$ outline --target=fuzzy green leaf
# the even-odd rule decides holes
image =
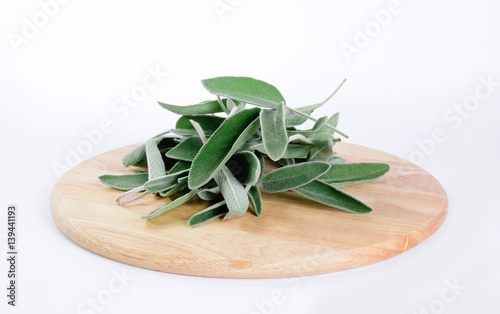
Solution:
[[[207,189],[200,190],[198,193],[198,195],[201,199],[206,200],[211,200],[221,195],[221,191],[219,187],[217,185],[216,187]]]
[[[163,197],[167,197],[172,195],[184,189],[187,185],[188,184],[182,183],[178,183],[177,185],[170,189],[159,193],[160,196]]]
[[[262,188],[267,192],[277,192],[295,189],[307,184],[321,176],[329,170],[331,166],[329,163],[317,161],[312,161],[310,162],[305,162],[289,166],[282,167],[274,170],[264,175],[262,179]]]
[[[262,200],[260,191],[258,187],[254,185],[249,189],[248,194],[249,200],[255,212],[256,216],[260,216],[262,211]]]
[[[126,167],[137,164],[143,160],[146,161],[146,143],[143,143],[132,150],[125,155],[122,160],[123,165]],[[174,139],[166,137],[158,137],[153,139],[157,143],[159,151],[161,150],[172,147],[176,145]],[[143,166],[147,166],[147,162],[144,162]]]
[[[336,128],[338,124],[339,117],[339,113],[337,112],[329,118],[326,122],[326,124],[328,124]],[[334,131],[330,128],[326,126],[323,125],[314,133],[319,134],[329,134],[333,135]]]
[[[274,161],[280,160],[287,150],[288,137],[285,123],[284,108],[284,103],[280,103],[276,109],[265,109],[260,112],[260,120],[263,143],[269,158]]]
[[[165,154],[168,157],[174,159],[186,161],[192,161],[198,153],[203,145],[202,140],[198,137],[194,136],[185,139],[184,141],[180,143]]]
[[[249,202],[246,190],[243,186],[229,170],[225,165],[215,176],[215,180],[220,188],[222,196],[227,203],[227,206],[230,212],[239,215],[243,215],[248,208]]]
[[[258,159],[260,164],[260,169],[259,180],[261,179],[264,173],[265,166],[265,162],[263,157],[261,153],[257,151],[254,152]]]
[[[318,131],[322,129],[327,122],[328,118],[327,116],[323,116],[318,119],[317,120],[312,128],[314,134],[318,133]]]
[[[141,174],[123,175],[103,175],[98,178],[104,184],[115,189],[127,191],[141,186],[147,182],[148,178],[148,173],[139,173]]]
[[[307,121],[307,117],[302,116],[289,110],[287,110],[286,115],[286,125],[289,126],[295,126],[300,125],[306,122]],[[313,111],[317,108],[321,106],[320,104],[316,105],[313,105],[296,108],[295,109],[307,115],[311,115]]]
[[[306,197],[326,205],[341,209],[350,212],[360,214],[365,214],[371,212],[372,208],[363,202],[352,196],[324,182],[318,180],[314,180],[308,184],[295,189],[296,192]]]
[[[381,163],[351,163],[347,164],[338,164],[334,165],[324,174],[318,179],[336,187],[340,187],[358,184],[374,180],[384,175],[390,168],[389,164]]]
[[[172,174],[177,172],[185,170],[190,169],[191,165],[191,163],[187,161],[179,160],[178,162],[174,164],[174,165],[168,172],[168,174]]]
[[[149,139],[146,143],[146,155],[148,166],[148,175],[149,173],[148,179],[153,180],[166,174],[165,164],[161,154],[154,139]]]
[[[182,177],[187,175],[189,169],[188,169],[174,173],[162,176],[152,180],[148,181],[144,186],[148,192],[153,193],[157,193],[168,190],[177,186],[179,182],[178,183],[178,179]]]
[[[190,217],[188,224],[191,227],[195,227],[228,213],[228,209],[225,201],[221,201],[197,213]]]
[[[184,115],[178,119],[176,125],[176,129],[182,129],[195,130],[190,120],[197,122],[205,132],[207,134],[212,134],[225,120],[225,118],[217,116],[211,115]]]
[[[235,77],[227,76],[202,80],[202,84],[207,90],[213,94],[226,97],[247,103],[269,108],[274,108],[279,104],[285,100],[277,88],[265,82],[248,77]]]
[[[258,107],[241,111],[230,117],[216,130],[199,151],[193,161],[189,175],[188,187],[191,189],[199,188],[211,180],[220,169],[229,159],[259,128],[259,122],[258,117],[260,110]]]
[[[159,215],[176,207],[183,204],[189,200],[197,194],[197,190],[193,190],[188,193],[182,196],[167,204],[156,209],[147,215],[142,217],[142,218],[147,219],[151,219],[156,217]]]
[[[347,162],[345,158],[338,156],[332,156],[326,161],[329,163],[333,165],[338,164],[343,164]]]
[[[308,158],[309,161],[319,160],[320,161],[325,161],[329,159],[333,154],[333,142],[330,140],[321,140],[316,142],[315,141],[315,145],[311,147]]]
[[[180,106],[174,105],[158,102],[159,105],[168,110],[172,112],[180,115],[203,114],[210,114],[214,113],[223,112],[217,100],[212,101],[206,101],[198,104],[185,106]]]
[[[261,165],[259,160],[257,156],[253,153],[249,151],[244,151],[239,153],[234,154],[226,164],[229,169],[235,176],[241,184],[246,185],[253,185],[257,183],[261,174]]]

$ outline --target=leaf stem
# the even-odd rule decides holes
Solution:
[[[311,120],[316,122],[318,120],[300,111],[287,106],[287,109],[297,114],[307,118]],[[325,122],[324,126],[328,127],[342,136],[346,137],[344,138],[348,138],[350,137],[336,128],[326,123]]]
[[[224,105],[222,101],[222,100],[219,95],[217,95],[217,99],[220,106],[226,114],[229,114],[228,110]]]
[[[346,81],[347,80],[346,77],[334,91],[331,95],[327,97],[324,101],[318,104],[319,105],[321,106],[331,99],[340,89]]]

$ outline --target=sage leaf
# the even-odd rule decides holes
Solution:
[[[318,131],[322,129],[327,122],[328,117],[326,116],[322,116],[324,117],[321,117],[317,120],[312,128],[314,134],[318,133]]]
[[[176,187],[178,183],[178,179],[187,174],[189,169],[181,171],[174,173],[165,175],[149,181],[144,184],[146,191],[152,193],[157,193]]]
[[[160,152],[154,139],[149,139],[146,143],[146,155],[148,166],[148,172],[149,176],[148,177],[150,181],[166,174],[165,164],[162,157]]]
[[[262,179],[262,188],[267,192],[271,192],[271,193],[295,189],[311,182],[325,173],[330,169],[331,165],[327,162],[315,161],[305,162],[289,166],[285,166],[274,170],[264,175]]]
[[[216,130],[199,151],[193,161],[189,175],[188,185],[190,189],[198,188],[209,182],[233,154],[256,132],[259,127],[259,122],[258,117],[260,110],[258,107],[241,111],[231,117],[227,118],[221,126]]]
[[[253,185],[257,183],[261,174],[261,165],[259,160],[256,155],[249,151],[245,151],[238,153],[234,154],[231,158],[226,164],[228,168],[238,180],[242,185]]]
[[[122,160],[123,165],[126,167],[137,164],[142,160],[146,160],[146,143],[140,145],[133,149],[124,156]],[[158,137],[154,139],[155,143],[157,144],[160,150],[161,150],[175,146],[175,142],[172,138],[164,137]],[[146,161],[143,165],[147,165]]]
[[[197,122],[205,132],[208,135],[212,134],[225,120],[225,118],[217,116],[211,115],[184,115],[178,119],[176,125],[176,129],[183,129],[192,130],[196,131],[190,120]]]
[[[191,165],[191,163],[187,161],[179,160],[168,172],[168,174],[170,174],[174,173],[188,169],[190,169]]]
[[[284,107],[284,103],[280,103],[275,109],[265,109],[260,112],[260,120],[263,143],[269,158],[274,161],[281,159],[285,153],[287,148],[288,138],[285,124]]]
[[[198,192],[198,195],[201,199],[206,200],[212,200],[217,197],[221,195],[221,191],[219,187],[218,186],[213,188],[207,189],[203,189]]]
[[[336,187],[341,187],[353,185],[368,182],[376,179],[384,175],[390,168],[389,164],[381,163],[351,163],[347,164],[338,164],[334,165],[324,174],[318,179]]]
[[[326,205],[341,209],[352,213],[363,214],[371,212],[372,208],[368,205],[354,197],[324,182],[317,180],[315,180],[310,183],[293,190],[301,195]]]
[[[300,115],[289,110],[287,110],[286,115],[286,125],[289,126],[295,126],[300,125],[306,122],[308,118]],[[317,108],[321,106],[321,105],[317,104],[319,105],[312,105],[303,107],[295,108],[295,110],[297,110],[307,115],[311,115],[313,111]]]
[[[260,165],[260,168],[259,181],[262,177],[264,172],[265,166],[265,162],[263,157],[261,153],[257,151],[255,151],[255,155],[256,155],[259,161]]]
[[[187,185],[188,184],[183,183],[179,183],[181,184],[178,184],[174,187],[170,189],[159,193],[160,196],[163,197],[167,197],[172,195],[184,189]]]
[[[168,110],[172,112],[180,115],[203,114],[210,114],[214,113],[223,112],[217,100],[212,101],[206,101],[198,104],[185,106],[180,106],[174,105],[158,102],[159,105]]]
[[[236,106],[235,102],[232,99],[228,98],[226,104],[227,110],[231,112]]]
[[[248,191],[248,197],[251,204],[255,212],[256,216],[260,216],[262,211],[262,200],[260,191],[258,187],[254,185],[253,184]]]
[[[310,161],[318,160],[323,161],[328,160],[333,154],[333,142],[330,140],[322,140],[315,142],[315,145],[310,148],[308,159]]]
[[[225,201],[221,201],[197,213],[190,217],[188,224],[191,227],[195,227],[228,213],[228,209]]]
[[[313,142],[317,141],[326,140],[338,141],[332,134],[322,133],[316,133],[309,136],[308,139]]]
[[[238,215],[243,215],[246,211],[248,209],[249,203],[247,192],[243,186],[229,170],[226,166],[223,166],[221,170],[216,174],[215,178],[214,178],[220,188],[222,196],[223,196],[229,210],[231,212]]]
[[[188,201],[197,194],[197,190],[193,190],[188,193],[182,196],[167,204],[156,209],[147,215],[142,217],[142,218],[147,219],[151,219],[156,217],[161,214],[166,212],[178,206],[183,204]]]
[[[289,143],[293,143],[300,144],[300,143],[308,145],[309,144],[313,144],[313,141],[301,134],[296,134],[289,137],[288,140]]]
[[[140,174],[122,175],[103,175],[98,178],[104,184],[115,189],[120,190],[126,191],[142,186],[147,182],[148,178],[148,173],[138,173]]]
[[[226,76],[202,80],[203,86],[210,92],[216,95],[230,98],[234,100],[242,101],[246,103],[269,108],[275,108],[279,104],[285,100],[277,88],[265,82],[248,77],[236,77]]]
[[[337,127],[339,119],[339,113],[337,112],[329,118],[326,122],[326,123],[335,128]],[[333,135],[334,131],[330,128],[326,126],[322,125],[315,133],[320,134],[329,134]]]
[[[333,165],[336,164],[343,164],[347,162],[345,158],[338,156],[332,156],[326,161],[329,163]]]
[[[203,144],[202,140],[198,136],[194,136],[185,139],[184,141],[180,143],[165,154],[168,157],[174,159],[186,161],[193,161],[193,160],[200,150],[202,148]]]

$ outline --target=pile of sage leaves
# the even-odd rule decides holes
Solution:
[[[104,175],[99,177],[100,181],[108,186],[125,192],[117,197],[118,204],[127,204],[149,193],[162,197],[179,196],[143,217],[150,220],[188,201],[196,196],[207,202],[207,207],[191,217],[188,222],[189,226],[196,226],[221,216],[228,220],[232,215],[243,215],[251,205],[256,216],[262,213],[262,201],[260,189],[270,193],[292,190],[305,197],[323,204],[353,213],[362,214],[371,212],[372,208],[360,200],[340,190],[339,188],[370,181],[379,178],[389,170],[389,165],[382,163],[346,163],[345,159],[336,155],[333,149],[334,144],[341,140],[334,135],[347,136],[337,128],[339,114],[317,118],[310,117],[314,110],[321,106],[337,92],[344,82],[322,103],[291,109],[277,88],[265,82],[247,77],[231,77],[227,76],[202,80],[203,86],[211,93],[217,96],[216,100],[207,101],[194,105],[180,106],[158,102],[162,107],[180,116],[174,128],[153,137],[124,156],[122,162],[125,167],[134,166],[148,169],[140,170],[136,169],[134,174],[120,175]],[[264,174],[265,157],[281,167]],[[297,129],[308,120],[316,121],[310,129]]]

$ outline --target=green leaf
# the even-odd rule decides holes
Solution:
[[[287,134],[289,137],[297,135],[302,135],[306,137],[308,137],[314,134],[314,130],[310,129],[311,130],[287,130]]]
[[[246,103],[269,108],[275,108],[279,104],[285,100],[277,88],[265,82],[248,77],[233,77],[227,76],[202,80],[202,84],[207,90],[213,94],[230,98],[236,100],[242,101]]]
[[[199,191],[198,194],[199,197],[204,200],[212,200],[217,197],[221,195],[221,191],[219,187],[217,185],[216,187],[208,189],[204,189]]]
[[[311,148],[308,146],[297,144],[288,144],[287,149],[282,159],[297,158],[307,158],[309,154]],[[254,149],[263,154],[266,154],[266,150],[265,150],[262,145],[261,147],[254,147],[256,148]]]
[[[285,166],[274,170],[264,175],[262,179],[262,188],[267,192],[279,192],[298,188],[309,183],[317,178],[318,178],[329,170],[331,166],[329,163],[317,161],[313,161],[309,162],[305,162],[289,166]]]
[[[189,169],[188,169],[174,173],[162,176],[152,180],[148,181],[144,186],[148,192],[153,193],[157,193],[168,190],[177,186],[179,182],[177,180],[183,176],[187,175]]]
[[[289,126],[295,126],[300,125],[306,122],[307,121],[307,117],[302,116],[289,110],[287,110],[286,115],[286,125]],[[294,109],[299,111],[308,115],[311,115],[313,111],[322,105],[318,104],[317,105],[313,105],[296,108]]]
[[[318,119],[317,120],[312,128],[314,134],[318,133],[319,130],[322,129],[327,122],[328,117],[327,116],[323,116]]]
[[[260,216],[262,211],[262,200],[260,191],[258,187],[254,185],[249,189],[248,193],[248,197],[251,204],[255,212],[256,216]]]
[[[162,156],[154,139],[149,139],[146,143],[146,155],[148,166],[148,175],[149,173],[148,179],[153,180],[166,174],[165,164],[163,160]]]
[[[168,172],[168,174],[170,174],[185,170],[190,169],[191,165],[191,163],[187,161],[179,160]]]
[[[339,187],[347,186],[372,181],[384,175],[391,167],[387,164],[383,163],[351,163],[347,164],[338,164],[334,165],[323,175],[318,179],[320,180],[334,186]]]
[[[207,135],[212,134],[225,120],[225,118],[217,116],[211,115],[184,115],[178,119],[176,125],[176,129],[182,129],[195,130],[195,129],[189,120],[192,120],[196,122],[200,125]]]
[[[276,109],[265,109],[260,112],[260,120],[263,142],[267,155],[271,160],[276,161],[282,158],[287,149],[288,138],[285,124],[284,111],[284,103],[280,103]]]
[[[195,227],[228,213],[228,209],[225,201],[221,201],[197,213],[190,217],[188,224],[191,227]]]
[[[132,150],[125,155],[122,160],[124,166],[127,167],[134,165],[142,161],[142,160],[146,160],[146,143],[143,143]],[[159,149],[161,150],[172,147],[176,145],[175,141],[171,138],[165,137],[158,137],[153,139],[157,144]],[[142,165],[147,166],[145,161]]]
[[[339,113],[337,112],[329,118],[326,122],[326,124],[328,124],[336,128],[338,124],[339,117]],[[323,125],[314,133],[319,134],[329,134],[333,135],[334,131],[330,128],[326,126]]]
[[[186,161],[193,161],[193,160],[200,150],[202,148],[203,144],[202,140],[198,136],[194,136],[185,139],[184,141],[180,143],[165,154],[168,157],[174,159]]]
[[[188,177],[186,176],[182,177],[181,176],[178,180],[177,179],[178,183],[187,183],[188,179]]]
[[[325,161],[329,159],[333,154],[333,142],[330,140],[321,140],[316,142],[315,141],[315,145],[311,147],[308,158],[309,161],[319,160],[320,161]]]
[[[147,182],[148,178],[148,173],[139,173],[141,174],[123,175],[103,175],[98,178],[104,184],[115,189],[127,191],[141,186]]]
[[[295,189],[296,192],[306,197],[326,205],[338,208],[350,212],[360,214],[365,214],[371,212],[372,208],[366,204],[354,197],[324,182],[317,180],[315,180],[310,183]]]
[[[238,180],[242,185],[252,185],[256,184],[259,179],[261,172],[261,165],[259,160],[256,155],[249,151],[245,151],[238,153],[234,154],[226,164],[228,168]]]
[[[190,189],[198,188],[210,181],[220,169],[229,159],[259,128],[259,122],[258,117],[260,110],[258,107],[241,111],[226,119],[224,123],[216,130],[199,151],[193,161],[189,175],[188,185]]]
[[[327,140],[338,141],[332,134],[322,133],[315,133],[308,137],[308,139],[314,142],[318,141]]]
[[[225,165],[215,176],[214,178],[221,190],[221,193],[227,203],[227,206],[230,212],[239,215],[243,215],[248,208],[249,202],[246,190],[243,186],[229,170]]]
[[[173,133],[182,137],[185,137],[198,136],[196,130],[192,129],[171,129],[170,131]]]
[[[264,172],[265,166],[265,162],[263,157],[261,153],[257,151],[254,152],[258,159],[260,164],[260,168],[259,181],[262,177]]]
[[[197,194],[197,190],[193,190],[188,193],[182,196],[167,204],[156,209],[147,215],[142,217],[142,218],[147,219],[151,219],[157,217],[157,216],[178,206],[183,204],[189,200]]]
[[[333,165],[338,164],[343,164],[347,162],[343,157],[337,156],[332,156],[326,161],[329,163]]]
[[[167,197],[172,195],[184,189],[187,185],[188,184],[183,183],[179,183],[174,187],[170,189],[159,193],[160,196],[163,197]]]
[[[214,113],[223,112],[217,100],[212,101],[206,101],[198,104],[186,106],[180,106],[174,105],[158,102],[159,105],[168,110],[172,112],[180,115],[203,114],[210,114]]]
[[[311,149],[310,146],[299,145],[293,144],[289,144],[287,148],[287,150],[282,158],[284,159],[293,158],[307,158]]]

